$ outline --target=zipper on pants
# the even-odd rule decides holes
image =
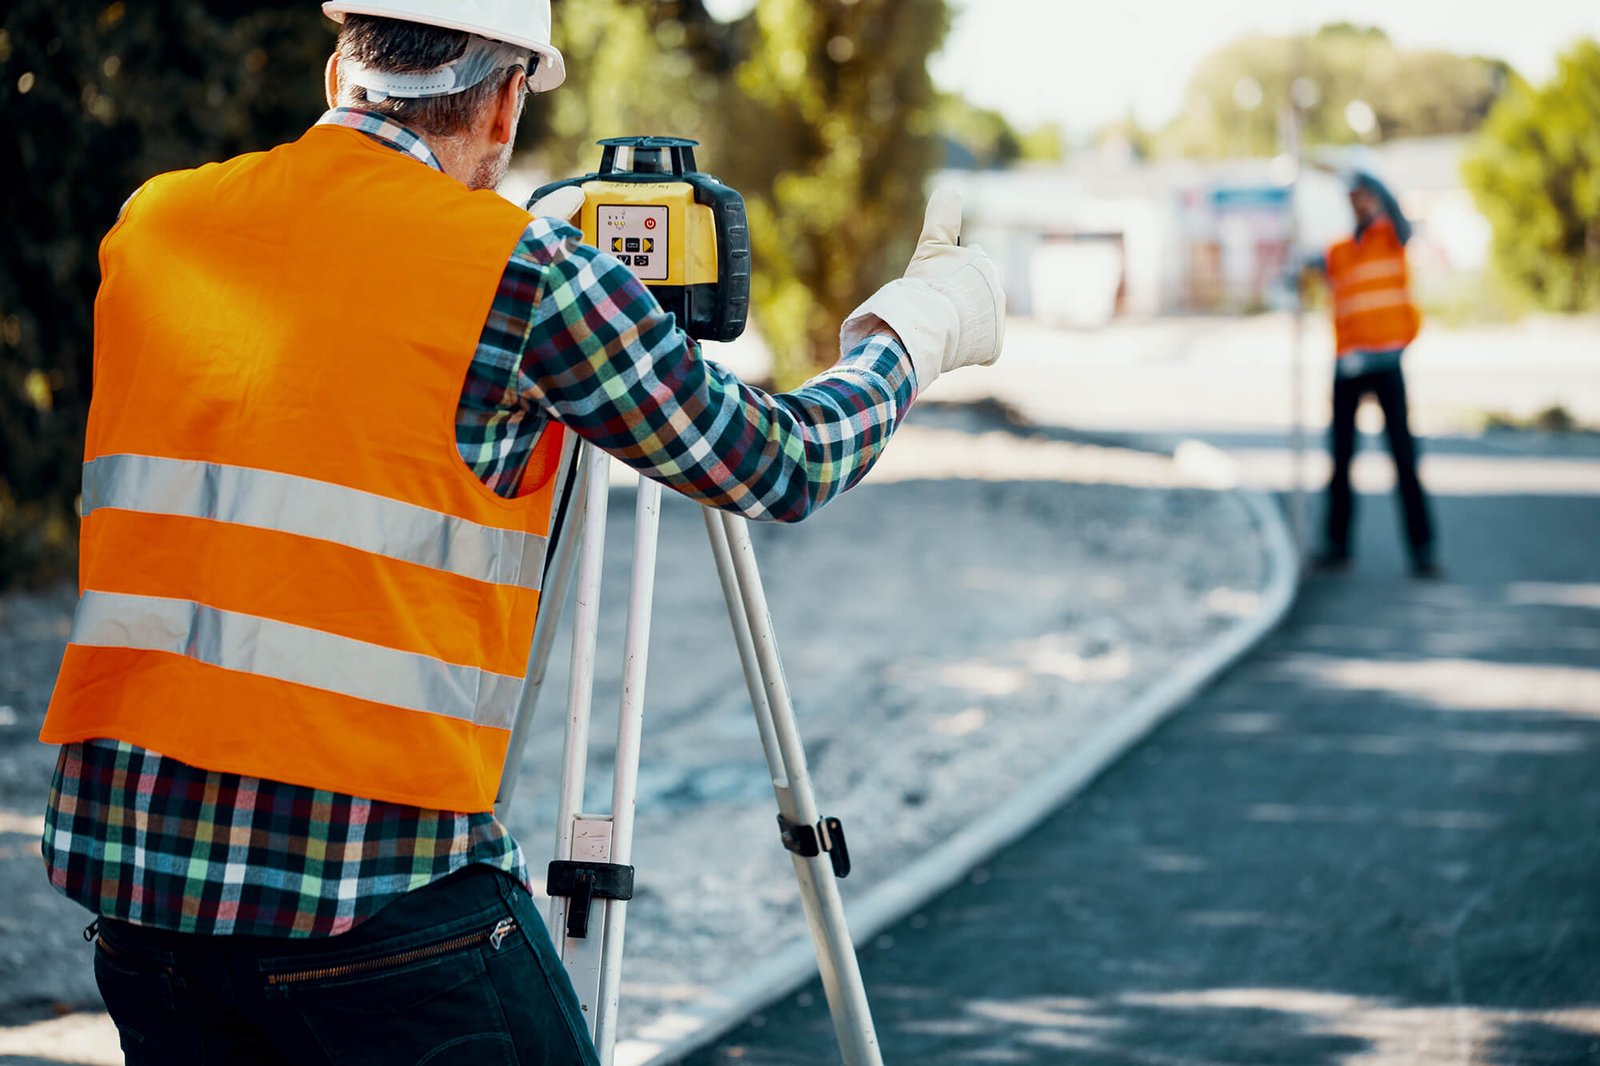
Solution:
[[[458,936],[448,940],[391,955],[333,966],[269,975],[266,980],[269,987],[281,987],[301,982],[332,979],[380,971],[486,944],[496,951],[500,949],[506,937],[517,929],[517,920],[508,917],[500,920],[492,929]]]

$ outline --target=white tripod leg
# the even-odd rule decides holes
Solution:
[[[563,529],[557,530],[556,555],[547,573],[548,586],[541,591],[540,607],[530,651],[528,672],[519,700],[494,806],[495,816],[504,822],[512,800],[563,611],[570,594],[584,527],[585,474],[596,453],[574,439],[574,446],[563,462],[564,469],[556,475],[564,482],[570,477],[574,484]]]
[[[801,895],[837,1037],[845,1066],[881,1066],[882,1060],[863,983],[837,885],[833,857],[844,855],[841,829],[836,840],[829,839],[838,822],[824,823],[819,817],[766,600],[746,522],[740,517],[707,509],[705,521],[766,756]]]
[[[630,869],[644,710],[644,698],[658,541],[661,486],[655,481],[641,478],[638,491],[633,563],[622,682],[612,808],[611,863]],[[616,1043],[627,899],[611,899],[604,902],[604,941],[598,1015],[595,1021],[595,1040],[602,1064],[611,1064]]]
[[[615,1047],[627,900],[632,896],[631,855],[659,523],[660,485],[644,479],[639,485],[612,804],[610,815],[581,813],[595,667],[609,459],[594,452],[587,478],[570,688],[558,824],[557,861],[552,864],[549,879],[551,894],[550,927],[603,1064],[611,1063]]]
[[[579,818],[585,783],[594,677],[609,486],[607,455],[596,453],[589,457],[584,484],[583,534],[578,567],[570,684],[568,697],[557,824],[556,861],[600,862],[609,851],[609,825]],[[567,936],[570,896],[551,894],[548,928],[569,975],[593,1035],[601,960],[599,938],[575,938]]]

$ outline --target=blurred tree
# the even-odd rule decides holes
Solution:
[[[792,384],[837,357],[839,323],[874,287],[903,270],[921,223],[925,181],[940,160],[932,113],[934,93],[926,62],[943,40],[948,20],[945,0],[759,0],[753,14],[759,29],[750,55],[734,72],[731,114],[739,124],[739,156],[726,168],[749,201],[755,270],[752,291],[762,329],[774,353],[778,384]]]
[[[1347,21],[1336,21],[1324,24],[1319,30],[1317,36],[1326,39],[1334,38],[1363,39],[1381,43],[1389,43],[1388,34],[1379,27],[1359,24]]]
[[[1027,130],[1020,135],[1020,157],[1022,161],[1032,163],[1058,163],[1065,159],[1067,152],[1066,138],[1060,126],[1054,123],[1045,123]]]
[[[747,33],[750,19],[729,25],[712,18],[697,0],[643,2],[639,0],[588,0],[556,3],[553,36],[568,58],[568,80],[557,93],[536,98],[526,112],[519,140],[534,150],[549,173],[562,175],[590,170],[599,162],[595,139],[644,132],[690,136],[703,141],[702,158],[720,161],[723,126],[716,120],[725,86],[735,65],[736,41]]]
[[[937,95],[933,113],[936,132],[947,142],[947,159],[950,165],[969,168],[990,169],[1008,166],[1022,155],[1021,138],[1000,111],[974,105],[959,94],[944,92]]]
[[[1306,110],[1305,138],[1311,144],[1341,144],[1406,137],[1466,133],[1479,127],[1504,86],[1510,69],[1502,62],[1432,50],[1403,50],[1376,29],[1338,22],[1324,27],[1314,35],[1295,37],[1252,36],[1228,44],[1201,61],[1188,85],[1184,112],[1155,138],[1155,148],[1163,154],[1202,157],[1268,155],[1278,151],[1279,106],[1288,98],[1291,80],[1304,78],[1312,100]],[[1357,100],[1371,108],[1372,131],[1353,127],[1351,119],[1362,115]]]
[[[296,135],[321,108],[320,70],[332,34],[315,8],[297,0],[269,3],[61,4],[41,0],[11,0],[0,15],[0,110],[8,135],[0,139],[0,166],[11,192],[0,200],[0,587],[26,576],[42,581],[72,568],[84,425],[90,388],[92,299],[98,282],[97,245],[124,200],[147,176],[265,146]]]
[[[1556,75],[1544,86],[1537,89],[1518,79],[1490,113],[1473,155],[1464,164],[1464,174],[1479,206],[1493,226],[1493,257],[1498,269],[1542,308],[1564,312],[1600,308],[1600,42],[1586,39],[1561,57]]]

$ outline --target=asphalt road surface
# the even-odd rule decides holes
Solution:
[[[1251,656],[1038,829],[861,951],[885,1061],[895,1064],[1062,1063],[1237,1064],[1600,1064],[1600,462],[1592,445],[1574,451],[1569,440],[1550,453],[1533,441],[1496,457],[1528,473],[1474,494],[1466,478],[1435,500],[1446,580],[1420,583],[1406,576],[1390,499],[1362,498],[1358,564],[1349,574],[1311,577],[1287,623]],[[686,1061],[696,1066],[814,1064],[840,1060],[819,985],[788,997]],[[1448,456],[1436,456],[1433,468],[1446,483]]]

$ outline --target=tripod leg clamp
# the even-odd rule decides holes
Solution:
[[[566,936],[573,938],[586,938],[589,926],[590,905],[596,899],[628,900],[633,897],[635,868],[631,865],[557,860],[550,862],[547,873],[547,893],[551,896],[568,897]]]
[[[828,854],[835,876],[842,879],[848,876],[851,866],[842,821],[834,817],[821,818],[815,827],[791,822],[780,813],[777,817],[780,830],[780,839],[786,849],[804,857],[814,857],[824,852]]]

